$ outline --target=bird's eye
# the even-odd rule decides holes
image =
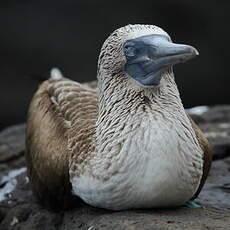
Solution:
[[[124,47],[124,51],[126,56],[131,57],[135,56],[135,47],[129,45],[125,45]]]

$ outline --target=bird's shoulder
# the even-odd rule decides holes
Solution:
[[[49,86],[47,87],[47,91],[50,97],[50,99],[55,106],[58,111],[63,118],[68,128],[67,132],[68,144],[69,148],[74,152],[78,152],[79,155],[81,151],[78,146],[82,146],[82,142],[84,142],[86,146],[90,146],[92,141],[92,137],[94,133],[95,129],[95,123],[97,119],[98,107],[98,95],[97,90],[93,84],[87,83],[82,84],[68,79],[62,78],[61,80],[55,81],[49,81]]]
[[[98,98],[97,91],[86,84],[82,84],[71,80],[63,78],[63,79],[56,81],[48,80],[47,91],[51,101],[64,118],[66,122],[69,122],[72,126],[76,122],[80,120],[90,120],[97,114]]]

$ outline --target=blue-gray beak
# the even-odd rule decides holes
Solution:
[[[125,70],[130,76],[143,85],[150,86],[155,86],[159,85],[163,73],[170,67],[176,64],[188,61],[198,55],[198,51],[193,47],[188,45],[178,44],[172,43],[167,36],[161,35],[149,35],[145,36],[139,37],[138,38],[126,41],[123,47],[126,58]]]

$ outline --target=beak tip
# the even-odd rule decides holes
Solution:
[[[191,46],[190,49],[191,49],[191,53],[195,54],[194,55],[194,56],[198,56],[199,54],[198,50],[195,48]]]
[[[195,48],[195,53],[198,57],[199,53],[197,49],[196,50]]]

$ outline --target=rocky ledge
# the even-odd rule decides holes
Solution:
[[[139,210],[115,212],[94,208],[84,204],[77,208],[66,212],[54,212],[46,210],[37,203],[31,192],[28,179],[26,175],[26,170],[24,156],[24,139],[25,125],[17,125],[3,130],[0,134],[0,230],[7,230],[15,229],[20,230],[75,230],[80,229],[85,230],[118,229],[116,230],[127,229],[152,229],[156,230],[161,229],[217,229],[230,229],[230,144],[230,106],[216,106],[214,107],[198,107],[187,110],[190,114],[199,125],[213,146],[214,152],[214,160],[208,180],[204,188],[196,202],[202,205],[204,208],[192,208],[182,207],[174,209],[150,210]]]

